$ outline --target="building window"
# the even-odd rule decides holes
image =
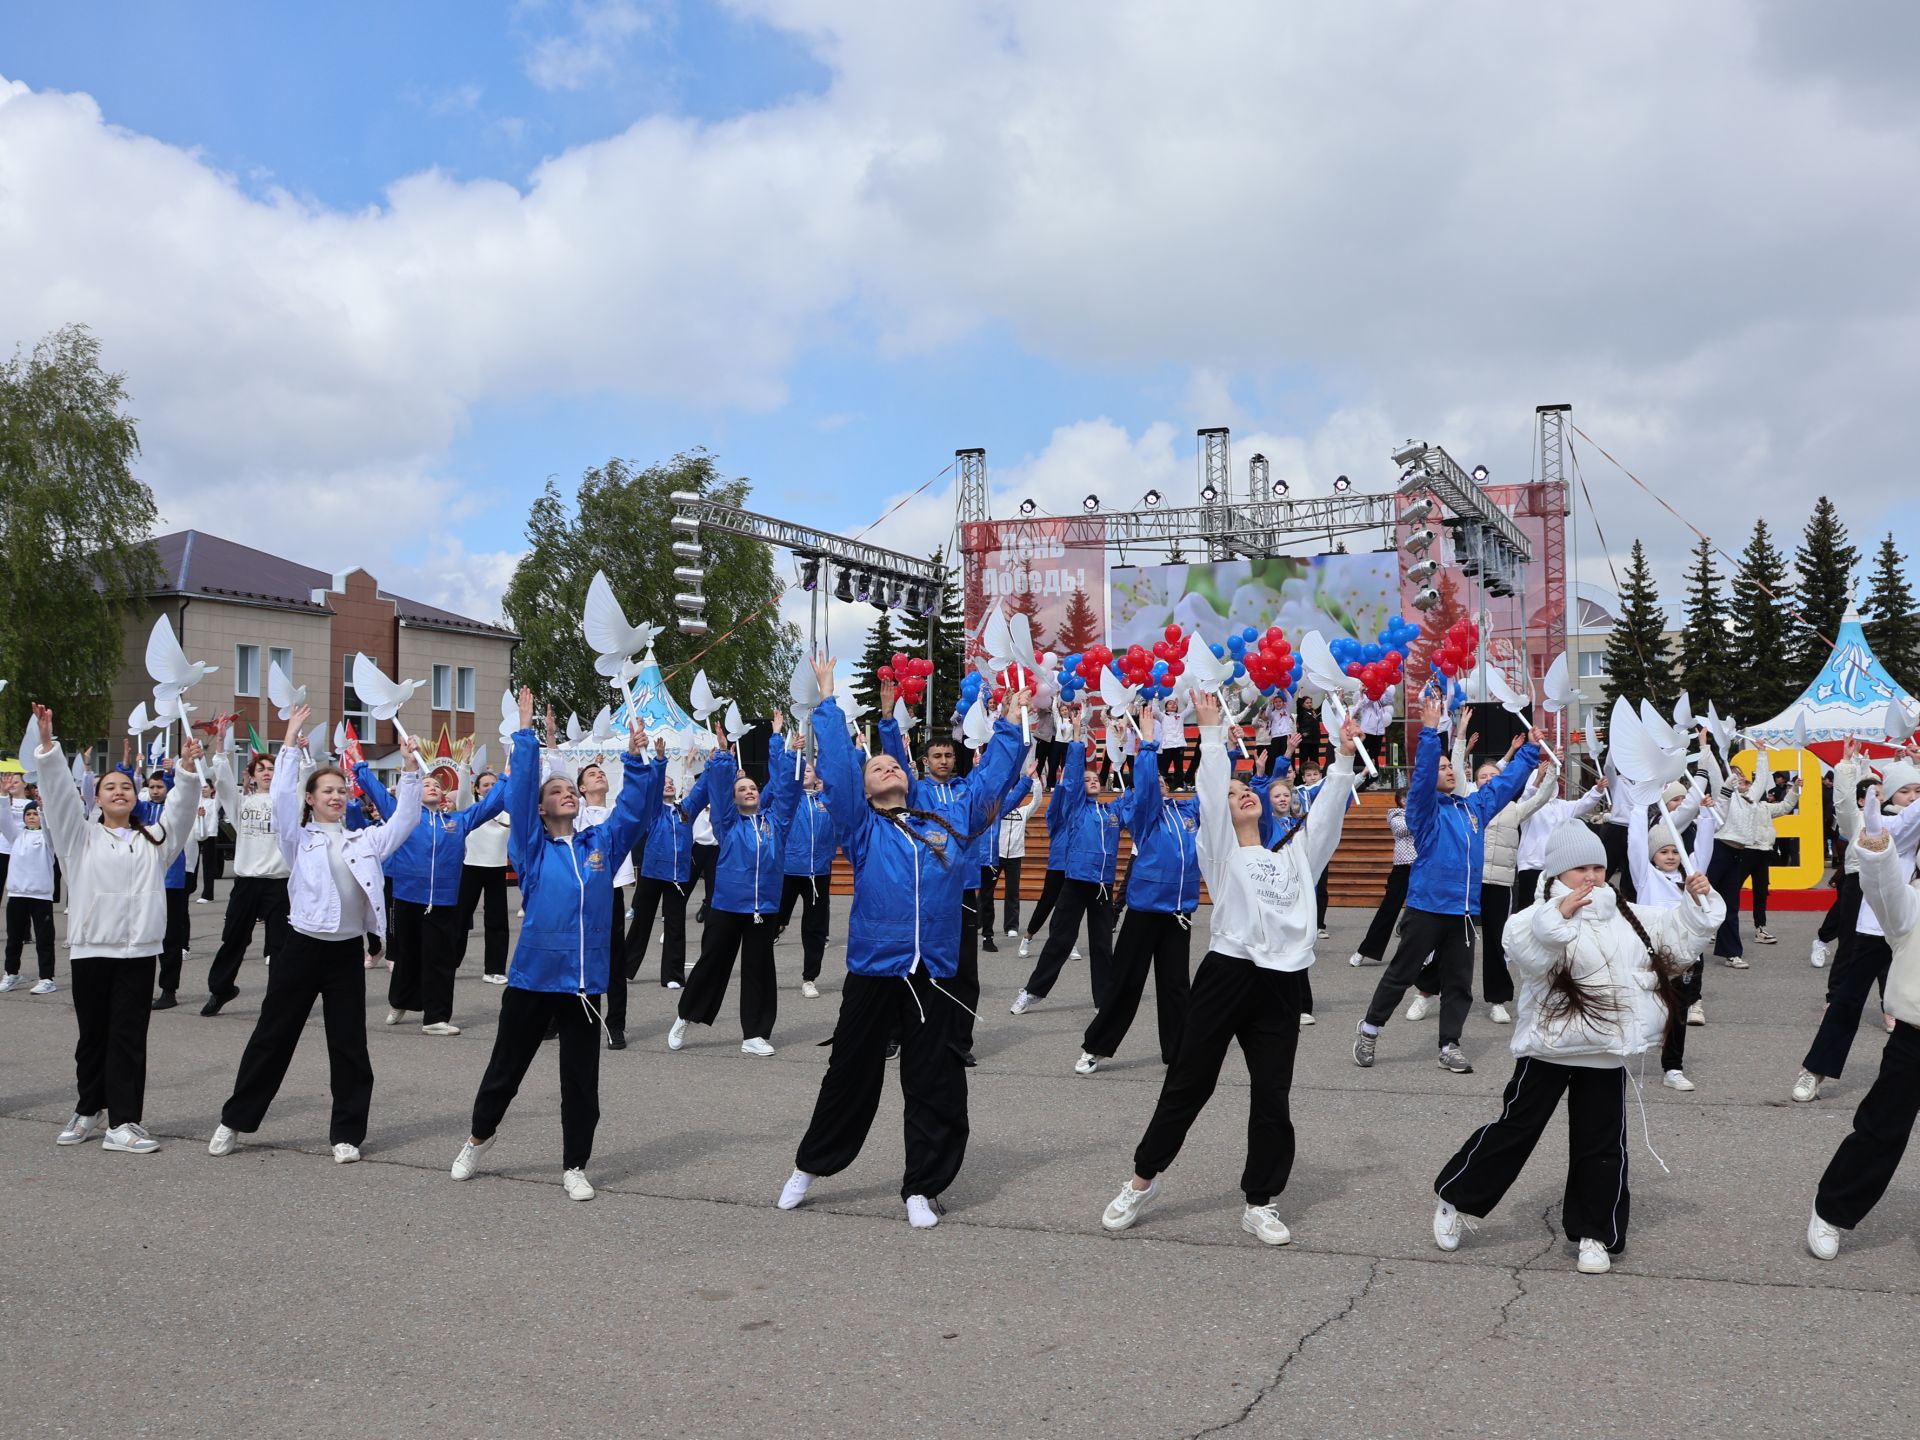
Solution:
[[[477,683],[476,669],[472,667],[457,667],[456,708],[462,712],[471,713],[475,710]]]
[[[257,645],[235,645],[234,694],[238,696],[258,696],[260,692],[260,651]]]
[[[373,723],[353,686],[352,675],[354,657],[347,656],[343,658],[342,704],[342,720],[352,726],[356,737],[371,744],[375,739]]]
[[[291,683],[294,677],[293,650],[287,647],[270,647],[268,653],[270,666],[277,666]]]
[[[436,710],[447,710],[452,708],[452,693],[453,667],[441,664],[434,664],[431,668],[431,707]]]
[[[1610,675],[1604,650],[1582,650],[1579,655],[1578,675],[1583,679],[1606,678]]]

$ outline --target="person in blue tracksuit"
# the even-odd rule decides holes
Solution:
[[[1061,824],[1069,810],[1068,806],[1057,803],[1059,787],[1057,783],[1049,790],[1044,818],[1047,846],[1047,867],[1043,874],[1042,890],[1019,941],[1019,957],[1027,958],[1033,940],[1049,922],[1066,877],[1065,866],[1066,846]],[[1062,757],[1055,766],[1064,765],[1064,755],[1068,742],[1060,741]]]
[[[1517,752],[1505,770],[1464,799],[1454,793],[1455,777],[1441,728],[1447,718],[1444,699],[1430,693],[1424,699],[1414,770],[1408,788],[1406,820],[1419,851],[1409,874],[1407,910],[1400,929],[1401,943],[1376,988],[1365,1017],[1356,1028],[1352,1051],[1356,1065],[1371,1067],[1379,1033],[1431,954],[1440,975],[1442,998],[1439,1026],[1439,1066],[1455,1074],[1472,1073],[1472,1065],[1458,1044],[1472,1003],[1476,920],[1478,916],[1486,827],[1504,807],[1518,798],[1543,754],[1537,730]]]
[[[1121,825],[1120,810],[1114,802],[1101,800],[1098,777],[1086,768],[1085,708],[1075,716],[1075,737],[1069,747],[1060,785],[1050,800],[1049,811],[1064,806],[1057,834],[1065,840],[1065,876],[1046,942],[1026,983],[1014,1000],[1010,1012],[1018,1016],[1049,994],[1075,942],[1083,917],[1088,931],[1090,980],[1096,1008],[1105,1008],[1113,989],[1112,939],[1113,893]]]
[[[769,1039],[778,1013],[773,953],[775,922],[783,889],[784,846],[802,795],[785,757],[781,715],[773,715],[768,757],[769,777],[764,791],[750,777],[739,775],[735,756],[725,747],[710,759],[701,779],[718,844],[713,899],[704,928],[700,955],[681,993],[677,1018],[668,1034],[669,1049],[680,1050],[690,1024],[712,1025],[716,1020],[737,960],[741,970],[740,1018],[743,1035],[742,1053],[765,1058],[775,1053]]]
[[[1199,806],[1197,798],[1171,798],[1160,780],[1158,741],[1143,742],[1134,766],[1134,783],[1122,807],[1124,822],[1133,839],[1133,856],[1126,889],[1127,909],[1115,948],[1112,990],[1084,1034],[1076,1073],[1093,1074],[1101,1060],[1114,1056],[1137,1013],[1149,968],[1154,974],[1161,1059],[1172,1065],[1189,1004],[1191,919],[1199,902],[1200,871],[1197,856]]]
[[[1015,694],[971,774],[963,830],[939,812],[912,807],[909,775],[896,758],[883,752],[860,767],[833,696],[833,660],[825,657],[814,664],[823,700],[815,713],[820,767],[839,842],[853,868],[854,888],[847,924],[847,969],[829,1062],[808,1128],[798,1147],[794,1171],[779,1196],[779,1209],[801,1205],[817,1178],[842,1172],[858,1157],[875,1117],[884,1086],[888,1045],[898,1035],[905,1116],[906,1166],[900,1193],[915,1229],[936,1225],[940,1197],[959,1173],[969,1134],[966,1075],[956,1040],[967,1014],[951,988],[958,968],[969,835],[993,820],[998,800],[1018,773],[1023,747],[1018,719],[1029,697]]]
[[[783,885],[775,939],[783,934],[798,903],[801,910],[801,936],[803,952],[802,995],[816,999],[830,922],[830,879],[836,848],[830,813],[815,766],[807,765],[804,776],[804,791],[787,835],[783,868]]]
[[[455,797],[432,775],[424,781],[422,818],[386,865],[393,892],[393,969],[390,975],[388,1025],[400,1024],[410,1011],[422,1014],[422,1033],[435,1036],[459,1035],[460,1029],[451,1022],[455,977],[464,945],[459,902],[467,836],[472,829],[491,820],[505,808],[508,793],[497,783],[478,804],[455,810]]]
[[[998,947],[994,940],[995,894],[1002,871],[1001,843],[1005,822],[1019,813],[1037,784],[1037,761],[1035,748],[1030,747],[1023,765],[1021,776],[1003,798],[996,818],[978,840],[981,861],[980,876],[976,898],[978,946],[986,951],[997,952]],[[1009,882],[1009,904],[1016,902],[1019,862],[1015,858]]]
[[[626,936],[627,979],[635,979],[644,961],[656,914],[662,915],[663,936],[660,986],[680,990],[686,979],[685,948],[686,904],[691,889],[694,815],[706,805],[704,786],[697,779],[689,789],[688,804],[680,805],[673,779],[664,778],[662,799],[644,835],[633,902],[633,915]],[[666,761],[663,753],[653,762],[664,770]]]
[[[644,731],[636,723],[630,731],[622,790],[607,822],[576,832],[573,825],[582,801],[570,777],[543,775],[539,740],[532,729],[533,697],[524,687],[519,696],[520,729],[514,733],[512,772],[504,787],[511,824],[510,854],[523,901],[524,918],[501,997],[495,1043],[475,1100],[470,1134],[451,1168],[454,1180],[471,1179],[552,1024],[558,1031],[564,1187],[572,1200],[592,1200],[595,1191],[585,1175],[599,1116],[598,1082],[602,1000],[608,986],[613,877],[641,831],[650,806],[658,803],[665,766],[643,760]]]
[[[955,1038],[964,1066],[974,1066],[972,1017],[979,1007],[980,987],[978,964],[979,882],[990,842],[988,831],[998,820],[1000,802],[1014,782],[1014,776],[993,777],[998,789],[993,795],[978,796],[983,780],[975,775],[957,776],[957,743],[945,736],[929,737],[923,749],[924,774],[918,779],[910,779],[906,805],[941,816],[966,842],[966,855],[958,861],[966,876],[962,899],[964,933],[959,938],[953,990],[968,1016]],[[890,684],[881,686],[881,706],[888,716],[878,726],[881,747],[908,775],[913,773],[897,721],[891,718],[895,692]],[[989,807],[987,821],[977,823],[973,820],[976,799]]]

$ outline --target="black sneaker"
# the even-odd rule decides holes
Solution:
[[[623,1030],[615,1030],[610,1032],[607,1047],[611,1050],[624,1050],[627,1046],[626,1038]]]
[[[238,996],[239,991],[235,989],[223,994],[211,995],[202,1008],[200,1014],[205,1017],[217,1016],[225,1006]]]
[[[176,993],[172,990],[163,990],[151,1003],[151,1010],[158,1011],[175,1008],[177,1004]]]
[[[980,944],[980,949],[991,952],[997,952],[999,948],[990,934],[986,934],[981,937]]]

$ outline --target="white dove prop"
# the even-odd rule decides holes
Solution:
[[[347,750],[346,726],[344,721],[340,721],[335,724],[332,736],[334,754],[344,757]]]
[[[1615,700],[1608,731],[1610,753],[1617,772],[1634,787],[1636,803],[1658,803],[1660,793],[1667,784],[1682,777],[1688,764],[1684,741],[1677,752],[1666,747],[1644,722],[1647,716],[1660,719],[1643,701],[1643,713],[1639,716],[1623,695]],[[1694,872],[1691,856],[1675,825],[1671,813],[1662,802],[1658,805],[1672,840],[1680,853],[1683,870],[1690,877]]]
[[[586,598],[581,630],[596,654],[596,672],[611,677],[621,670],[631,656],[650,648],[658,631],[650,624],[631,625],[603,572],[596,571],[590,583]]]
[[[486,771],[489,757],[488,747],[484,743],[477,746],[471,761],[471,767],[473,774],[477,776]]]
[[[324,722],[318,722],[312,728],[308,736],[307,753],[309,758],[317,762],[322,756],[328,753],[326,749],[326,728]]]
[[[1693,712],[1688,692],[1682,690],[1674,707],[1672,721],[1674,728],[1682,734],[1691,734],[1696,728],[1696,718]]]
[[[1898,697],[1890,697],[1887,703],[1883,725],[1889,743],[1897,745],[1902,744],[1912,736],[1916,727],[1916,718],[1909,713]]]
[[[1709,701],[1704,726],[1724,757],[1731,753],[1731,744],[1737,729],[1735,721],[1720,716],[1713,702]]]
[[[703,669],[696,673],[690,691],[690,706],[695,720],[703,724],[722,709],[729,702],[715,694]]]
[[[730,743],[736,744],[756,727],[744,720],[736,702],[728,702],[724,723],[727,737]]]
[[[363,652],[357,652],[354,658],[352,669],[352,683],[358,697],[375,720],[391,720],[403,741],[410,737],[398,717],[403,706],[425,682],[418,680],[394,681],[382,672],[374,661]]]
[[[127,735],[138,741],[144,736],[145,732],[154,728],[159,722],[149,715],[144,701],[141,701],[127,717]]]
[[[291,679],[277,662],[270,662],[267,679],[269,700],[276,708],[278,717],[283,720],[289,719],[294,709],[307,703],[308,687],[295,687]]]
[[[993,719],[986,706],[984,692],[981,692],[964,715],[962,727],[962,737],[969,749],[977,751],[983,748],[991,738],[993,731]]]
[[[1027,674],[1029,684],[1035,684],[1040,666],[1036,655],[1028,617],[1017,613],[1010,618],[997,604],[984,621],[980,639],[987,653],[989,678],[1016,666]],[[1023,712],[1022,723],[1023,741],[1031,744],[1031,718],[1029,712]]]
[[[1569,710],[1577,699],[1576,691],[1570,680],[1567,656],[1563,654],[1556,658],[1545,674],[1543,681],[1543,707],[1550,713],[1558,714]]]
[[[1804,751],[1809,747],[1809,735],[1804,711],[1800,711],[1796,716],[1790,742],[1792,749]]]
[[[628,659],[623,661],[615,672],[608,677],[612,688],[626,697],[630,698],[629,694],[633,681],[637,679],[645,668],[643,662],[637,659]]]
[[[898,727],[903,742],[919,722],[903,701],[896,699],[892,717]]]
[[[1492,665],[1479,667],[1485,671],[1486,685],[1492,699],[1508,712],[1519,718],[1530,731],[1533,727],[1528,712],[1532,703],[1530,696],[1519,693],[1508,680],[1504,672]],[[1560,762],[1552,748],[1542,741],[1542,747],[1550,760],[1557,766]]]
[[[611,708],[603,705],[595,715],[588,737],[591,744],[604,745],[614,740],[617,733],[614,725]]]
[[[578,744],[583,737],[583,733],[577,712],[570,711],[566,722],[565,731],[570,744]]]
[[[792,713],[797,727],[794,746],[795,780],[799,781],[804,773],[806,738],[811,715],[822,699],[817,679],[813,671],[810,657],[803,655],[798,661],[790,679],[789,692]]]
[[[520,727],[517,697],[510,688],[502,692],[500,712],[501,718],[498,733],[503,745],[510,754],[513,735]]]
[[[156,621],[148,640],[145,658],[148,674],[155,682],[155,698],[181,693],[207,675],[217,672],[218,667],[188,660],[176,637],[168,617],[163,613]]]
[[[1214,655],[1211,646],[1195,636],[1197,642],[1189,647],[1180,682],[1186,682],[1186,688],[1217,694],[1232,676],[1231,664]]]
[[[1131,707],[1139,687],[1126,685],[1112,669],[1104,668],[1101,673],[1099,692],[1101,700],[1110,711],[1117,711],[1124,715],[1131,716]]]
[[[1302,638],[1299,653],[1303,659],[1303,681],[1325,695],[1321,718],[1324,729],[1336,747],[1350,707],[1358,697],[1360,682],[1342,672],[1323,635],[1316,630],[1307,632]],[[1357,747],[1364,768],[1370,777],[1378,773],[1364,744]]]
[[[29,715],[25,731],[18,747],[17,754],[27,784],[37,785],[38,781],[36,751],[41,742],[37,717]]]

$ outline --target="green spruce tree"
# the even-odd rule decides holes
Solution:
[[[1055,638],[1054,648],[1064,657],[1071,654],[1081,653],[1104,639],[1098,615],[1085,589],[1075,588],[1068,600],[1064,621]]]
[[[872,719],[886,718],[878,715],[880,681],[876,677],[877,670],[889,664],[894,653],[901,648],[892,626],[892,612],[882,611],[868,634],[851,687],[853,695],[871,711],[876,712]]]
[[[1609,709],[1621,694],[1634,703],[1646,698],[1663,711],[1670,708],[1677,693],[1665,632],[1667,622],[1641,541],[1636,539],[1606,651],[1609,676],[1603,691]]]
[[[1920,614],[1916,614],[1913,591],[1905,574],[1905,561],[1890,532],[1877,549],[1866,601],[1866,619],[1862,629],[1881,662],[1897,682],[1910,690],[1920,682]]]
[[[929,616],[912,615],[903,610],[898,623],[899,650],[911,656],[932,658],[936,669],[927,688],[936,729],[944,733],[944,717],[950,715],[959,697],[960,684],[965,670],[966,629],[959,591],[959,570],[947,568],[938,604]],[[936,566],[946,566],[946,554],[943,547],[929,557]]]
[[[1708,700],[1724,709],[1737,691],[1736,669],[1729,650],[1732,641],[1726,600],[1711,541],[1703,537],[1695,547],[1692,566],[1686,574],[1685,620],[1678,641],[1678,684],[1688,693],[1696,709],[1703,714]]]
[[[1796,680],[1804,688],[1827,662],[1830,646],[1851,604],[1853,572],[1860,560],[1859,551],[1849,541],[1848,533],[1829,497],[1820,496],[1808,521],[1794,560],[1798,578],[1798,604],[1804,624],[1794,627],[1790,637]]]
[[[1802,691],[1806,677],[1796,674],[1790,650],[1793,594],[1786,563],[1774,545],[1765,520],[1757,520],[1731,583],[1733,642],[1732,648],[1736,671],[1730,713],[1747,723],[1762,723],[1780,714]]]

